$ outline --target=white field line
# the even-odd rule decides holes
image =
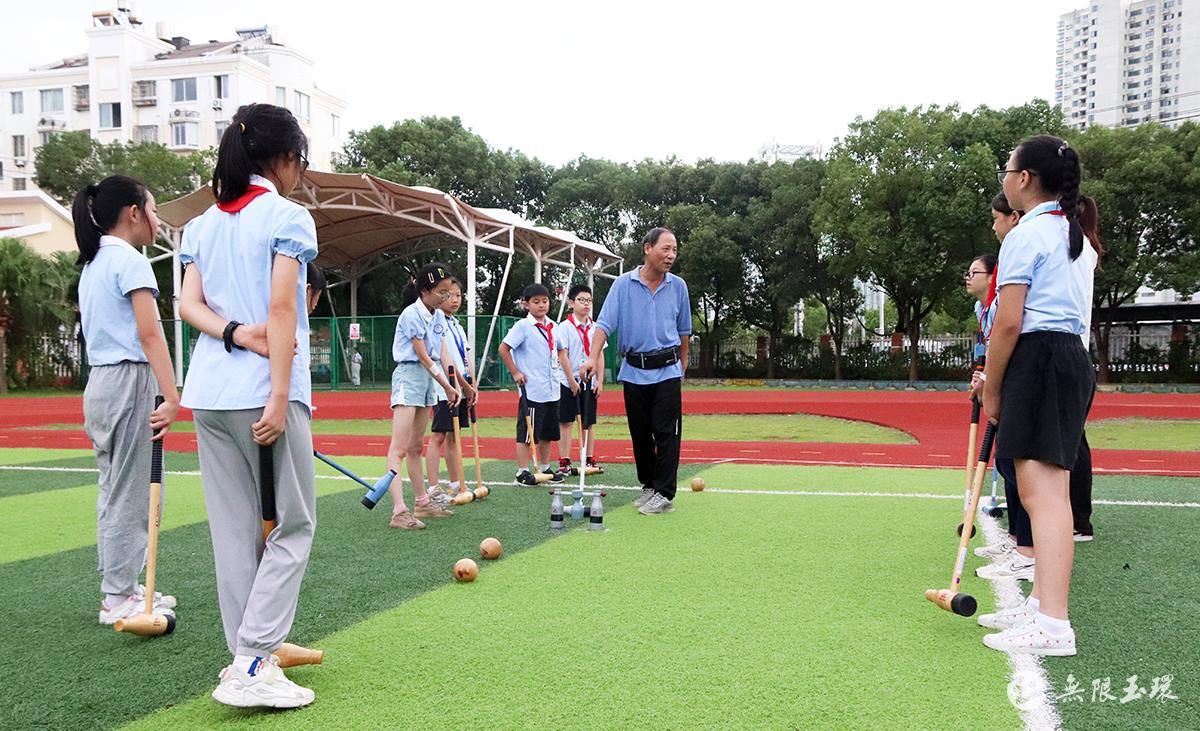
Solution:
[[[706,488],[705,492],[730,494],[805,497],[899,498],[931,500],[963,500],[961,495],[912,492],[846,491],[741,489],[729,488]],[[1092,504],[1100,505],[1138,507],[1163,507],[1200,509],[1200,502],[1155,501],[1095,499]],[[96,468],[46,467],[23,465],[0,465],[0,471],[23,472],[99,473]],[[587,481],[586,488],[608,491],[626,491],[639,492],[643,488],[636,486],[600,484]],[[484,485],[491,487],[510,487],[516,489],[529,489],[534,486],[521,486],[508,481],[483,481]],[[199,477],[199,471],[166,471],[167,475]],[[325,475],[317,474],[315,479],[351,481],[348,477],[340,475]],[[572,490],[572,483],[558,483],[564,491]],[[377,477],[360,476],[367,482],[373,482]],[[536,487],[552,488],[554,483],[544,483]],[[679,492],[687,492],[686,488],[681,488]]]
[[[1006,652],[1011,670],[1007,695],[1018,710],[1027,731],[1057,730],[1061,728],[1061,720],[1053,699],[1053,690],[1040,658],[1036,656]],[[1025,602],[1026,598],[1020,590],[1017,579],[1010,577],[989,580],[996,597],[998,611],[1013,608]],[[981,523],[988,545],[993,545],[1002,539],[1003,531],[996,519],[979,512],[976,519]]]

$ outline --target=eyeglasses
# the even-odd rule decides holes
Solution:
[[[969,270],[963,273],[963,279],[968,280],[972,279],[975,275],[985,275],[988,273],[985,271]]]
[[[302,153],[297,153],[298,157],[301,167],[301,172],[303,173],[307,171],[309,167],[309,161],[306,156]]]
[[[575,302],[582,304],[591,304],[592,302],[591,298],[576,297]]]
[[[1031,175],[1037,175],[1036,171],[1030,170],[1014,169],[1012,170],[1000,167],[996,171],[998,183],[1003,184],[1006,175],[1010,173],[1028,172]]]

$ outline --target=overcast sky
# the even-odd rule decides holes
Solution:
[[[281,28],[283,41],[314,60],[317,85],[347,99],[346,129],[357,129],[423,115],[456,115],[494,146],[516,148],[556,165],[582,154],[624,161],[647,158],[746,160],[766,142],[829,145],[854,118],[890,106],[956,102],[966,108],[1018,104],[1038,95],[1052,100],[1057,17],[1088,0],[875,0],[808,2],[740,0],[720,3],[607,0],[593,3],[520,1],[404,2],[345,0],[322,4],[277,0],[179,3],[162,0],[134,0],[135,7],[151,33],[160,19],[194,42],[234,39],[234,28],[267,24]],[[19,13],[7,12],[5,38],[0,47],[0,75],[84,52],[91,11],[115,4],[88,0],[19,1]]]

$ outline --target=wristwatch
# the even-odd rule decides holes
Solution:
[[[232,319],[225,327],[223,333],[223,339],[225,350],[231,354],[233,348],[244,349],[241,345],[236,345],[233,341],[233,335],[235,330],[243,324]]]

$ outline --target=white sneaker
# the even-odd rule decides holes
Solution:
[[[1018,553],[1014,552],[1010,560],[991,564],[978,568],[975,573],[980,578],[988,579],[1011,578],[1027,581],[1034,581],[1035,559],[1027,558]]]
[[[639,507],[638,512],[644,515],[667,513],[674,512],[673,502],[662,495],[656,492],[643,505]]]
[[[644,487],[641,492],[638,498],[633,501],[633,505],[639,508],[646,504],[656,493],[655,489],[648,487]]]
[[[980,615],[977,620],[980,626],[991,629],[1004,630],[1023,624],[1034,617],[1034,613],[1026,603],[1022,602],[1021,604],[993,613]]]
[[[974,549],[974,554],[978,557],[994,560],[999,559],[1015,549],[1016,543],[1006,534],[995,544]]]
[[[1036,619],[1032,617],[1022,624],[998,633],[984,636],[983,643],[990,648],[1010,653],[1045,656],[1074,656],[1076,652],[1075,634],[1071,628],[1064,637],[1056,638],[1046,633]]]
[[[175,597],[171,595],[165,595],[160,592],[156,591],[154,595],[154,602],[156,606],[162,606],[169,609],[173,609],[178,605]],[[141,602],[145,602],[145,586],[142,584],[138,584],[135,590],[135,594]]]
[[[287,678],[278,664],[278,656],[272,655],[268,658],[239,656],[221,674],[221,681],[212,694],[213,699],[223,704],[236,707],[255,707],[294,708],[308,705],[314,701],[315,695],[313,691],[298,685]]]
[[[112,608],[107,607],[106,603],[102,601],[99,613],[99,623],[103,625],[111,625],[119,620],[133,617],[143,613],[145,606],[145,596],[130,595],[124,600]],[[174,615],[173,608],[158,604],[154,604],[153,609],[154,614]]]

